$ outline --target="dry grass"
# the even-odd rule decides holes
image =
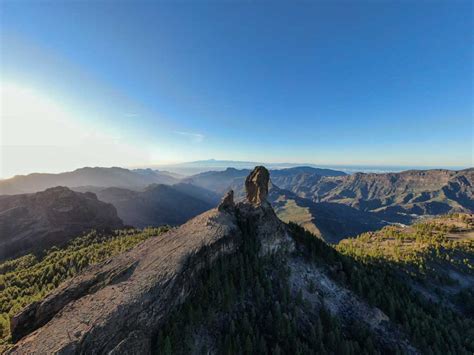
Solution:
[[[293,222],[301,226],[310,232],[318,236],[321,236],[321,232],[319,230],[312,221],[313,218],[310,212],[308,207],[304,207],[298,206],[294,200],[286,200],[284,206],[276,208],[276,212],[279,218],[286,223]]]

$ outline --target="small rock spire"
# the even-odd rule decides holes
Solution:
[[[263,166],[256,166],[246,179],[245,184],[247,200],[253,204],[259,205],[266,201],[268,193],[268,187],[269,179],[270,175],[268,170]]]
[[[228,211],[234,209],[235,206],[234,201],[234,194],[233,190],[229,190],[222,200],[218,207],[218,210],[221,211]]]

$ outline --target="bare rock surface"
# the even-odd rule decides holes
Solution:
[[[38,252],[56,245],[64,244],[71,238],[92,229],[114,229],[123,227],[121,219],[117,215],[117,211],[113,205],[98,200],[95,194],[89,192],[85,193],[75,192],[66,187],[57,186],[44,191],[32,194],[10,195],[0,196],[0,261],[32,252]]]
[[[229,211],[234,209],[235,207],[234,198],[234,194],[233,190],[229,190],[223,198],[221,202],[218,207],[218,210],[221,211]]]
[[[125,353],[146,354],[151,352],[151,339],[170,313],[188,297],[194,286],[193,277],[204,265],[206,261],[234,252],[240,243],[243,234],[251,233],[262,243],[262,253],[271,252],[278,248],[292,250],[294,246],[285,226],[277,217],[269,204],[243,202],[234,206],[231,192],[224,200],[220,207],[201,214],[180,227],[167,233],[148,240],[131,250],[98,265],[91,267],[81,274],[66,282],[42,301],[31,305],[12,319],[12,331],[14,339],[20,339],[9,352],[17,354],[39,353],[43,354],[56,353],[64,354],[81,353],[93,354],[104,353],[120,354]],[[256,178],[255,190],[258,201],[263,202],[269,188],[262,185],[267,180],[264,170],[257,168],[264,177]]]
[[[307,263],[301,258],[291,258],[288,264],[291,271],[290,278],[290,287],[295,294],[301,290],[303,298],[311,304],[313,309],[317,309],[321,306],[323,306],[336,316],[343,319],[343,323],[348,324],[355,322],[362,322],[370,329],[375,336],[375,338],[381,345],[390,348],[397,346],[401,346],[405,354],[415,354],[419,352],[412,347],[404,335],[390,322],[389,317],[378,308],[370,306],[361,300],[353,293],[340,285],[327,276],[324,270],[316,265]],[[314,291],[308,286],[313,285]]]
[[[270,176],[269,172],[265,167],[261,166],[257,166],[248,176],[245,181],[245,186],[247,199],[250,203],[255,204],[260,204],[265,202],[268,194],[268,185]]]
[[[195,218],[179,228],[144,242],[135,248],[102,264],[91,267],[87,271],[65,283],[31,310],[24,310],[29,314],[21,313],[13,319],[12,323],[14,335],[23,326],[27,323],[40,328],[21,340],[10,352],[22,354],[31,353],[101,353],[113,351],[120,353],[122,349],[134,349],[140,343],[141,353],[149,352],[152,333],[173,309],[177,305],[184,301],[192,286],[192,274],[201,267],[200,263],[203,259],[195,256],[206,253],[213,257],[234,251],[239,239],[240,233],[235,216],[214,209]]]

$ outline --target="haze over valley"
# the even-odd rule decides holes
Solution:
[[[466,0],[406,1],[200,1],[1,0],[0,9],[0,354],[267,355],[474,354],[474,170],[472,33],[474,29],[473,3]]]

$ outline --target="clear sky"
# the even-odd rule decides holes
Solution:
[[[0,176],[6,177],[21,173],[70,170],[82,166],[132,166],[213,158],[273,162],[304,162],[320,164],[362,164],[430,166],[473,166],[473,6],[471,1],[226,1],[4,1],[0,3],[1,43],[1,153]]]

